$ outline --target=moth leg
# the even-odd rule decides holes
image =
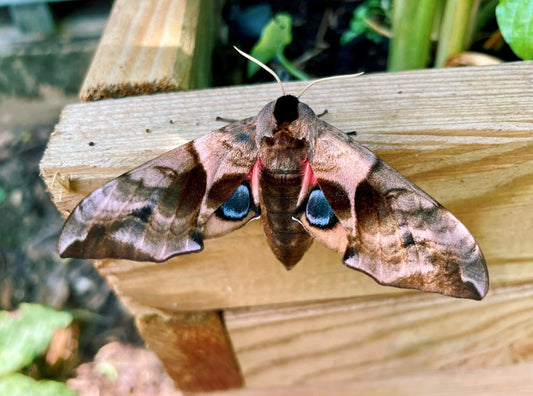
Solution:
[[[238,120],[222,117],[217,116],[215,119],[217,121],[223,122],[232,123],[236,122]]]
[[[326,109],[324,109],[323,112],[322,112],[316,116],[319,118],[320,118],[327,114],[328,114],[328,110]]]

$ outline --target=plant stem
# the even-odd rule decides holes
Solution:
[[[284,53],[277,54],[277,58],[281,64],[285,67],[290,74],[297,79],[303,81],[310,80],[311,78],[308,74],[300,70],[293,66],[291,62],[282,54]]]
[[[393,37],[391,41],[388,62],[388,70],[393,71],[415,69],[426,67],[429,61],[429,53],[431,42],[431,33],[435,14],[439,4],[444,0],[395,0],[393,8],[393,18],[392,23],[393,33]]]
[[[475,40],[480,34],[489,21],[495,19],[495,9],[498,4],[499,0],[490,0],[480,5],[476,15],[475,22],[471,37]]]
[[[443,67],[446,61],[449,57],[461,52],[465,49],[470,38],[471,31],[473,27],[471,23],[472,19],[471,16],[475,14],[479,5],[479,0],[447,0],[443,16],[435,62],[435,67]]]

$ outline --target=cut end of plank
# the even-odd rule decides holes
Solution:
[[[169,78],[165,78],[151,82],[115,84],[99,84],[92,86],[88,86],[81,90],[80,95],[80,100],[86,102],[106,99],[117,98],[136,95],[144,95],[165,92],[177,91],[190,88],[187,86],[180,86],[180,83]]]

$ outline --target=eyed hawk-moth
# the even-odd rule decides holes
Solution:
[[[483,254],[471,234],[457,219],[432,198],[348,135],[317,117],[310,107],[292,95],[283,95],[265,106],[256,116],[232,123],[178,147],[118,177],[99,188],[82,200],[69,216],[63,228],[58,245],[61,257],[96,258],[114,258],[162,262],[173,256],[203,250],[203,239],[218,237],[240,228],[253,219],[260,218],[268,243],[277,259],[289,270],[299,261],[315,239],[343,255],[344,265],[368,274],[381,284],[433,292],[461,298],[482,299],[488,290],[488,274]]]

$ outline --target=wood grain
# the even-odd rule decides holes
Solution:
[[[488,67],[431,70],[373,75],[318,85],[307,93],[303,100],[318,112],[328,108],[325,120],[346,131],[357,130],[357,138],[451,210],[473,233],[485,254],[493,286],[529,284],[533,282],[533,126],[533,92],[532,88],[533,62],[522,62]],[[214,117],[243,118],[257,113],[266,103],[279,95],[279,87],[270,85],[251,86],[165,94],[73,105],[64,110],[41,163],[41,171],[59,211],[65,214],[85,195],[111,178],[188,140],[221,126]],[[406,292],[379,286],[366,276],[342,267],[340,257],[316,244],[292,272],[286,272],[269,251],[258,225],[253,223],[219,240],[206,241],[205,252],[179,257],[162,264],[102,261],[97,267],[119,295],[134,303],[169,310],[201,310],[357,296],[401,294]],[[291,82],[287,87],[289,92],[298,92],[304,84]]]
[[[194,0],[159,0],[155,2],[139,0],[116,0],[106,27],[81,90],[80,97],[83,101],[90,101],[99,99],[205,87],[209,85],[211,71],[211,55],[216,24],[218,1]]]
[[[173,379],[178,389],[185,391],[205,391],[234,388],[242,386],[241,375],[219,313],[215,312],[180,313],[160,312],[146,315],[141,315],[136,318],[136,324],[149,348],[157,354],[169,376]]]
[[[533,371],[533,363],[519,363],[512,366],[470,370],[455,370],[432,372],[412,373],[408,375],[395,375],[374,379],[363,379],[355,381],[348,381],[315,383],[306,385],[295,385],[288,387],[284,387],[272,385],[264,388],[248,388],[223,392],[201,393],[194,393],[198,395],[223,396],[227,395],[236,396],[304,396],[335,395],[366,396],[370,395],[377,396],[403,395],[416,396],[436,395],[443,396],[471,395],[490,396],[495,395],[502,396],[511,394],[516,396],[523,395],[531,395],[533,391],[533,385],[530,378]]]
[[[481,302],[457,300],[429,294],[345,300],[264,308],[225,311],[225,321],[248,388],[257,388],[273,386],[348,383],[352,384],[348,389],[356,389],[358,383],[383,383],[386,389],[403,389],[402,394],[408,394],[418,379],[426,377],[424,390],[430,384],[458,389],[487,390],[485,380],[493,376],[498,379],[500,371],[527,363],[531,367],[533,360],[533,284],[522,286],[497,287]],[[467,379],[465,383],[436,383],[439,377],[450,378],[455,375]],[[480,378],[470,375],[477,370],[485,370],[487,375]],[[522,370],[522,383],[527,385],[525,374]],[[412,378],[413,384],[404,383],[407,378]],[[377,388],[371,394],[381,394]],[[533,385],[528,385],[529,391],[533,390]]]

